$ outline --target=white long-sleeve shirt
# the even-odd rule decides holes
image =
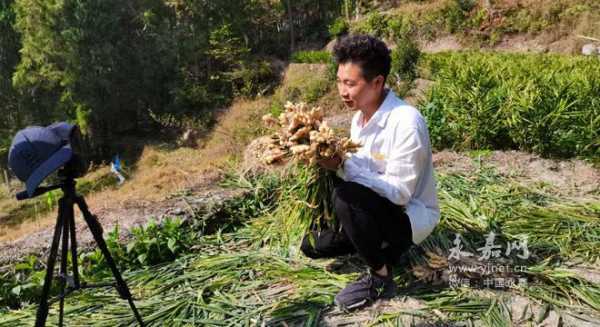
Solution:
[[[337,175],[346,181],[356,182],[370,188],[395,204],[405,206],[411,224],[413,243],[419,244],[430,234],[439,221],[440,213],[436,190],[436,183],[433,173],[432,154],[428,130],[425,120],[417,109],[398,98],[390,89],[383,103],[363,127],[358,123],[363,120],[361,110],[353,116],[351,128],[351,139],[363,145],[357,152],[348,155],[342,167],[337,171]]]

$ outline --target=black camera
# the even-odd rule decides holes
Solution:
[[[70,145],[73,153],[71,158],[58,172],[59,177],[68,178],[76,178],[83,177],[88,171],[90,163],[87,157],[87,151],[85,151],[85,144],[83,140],[81,132],[78,126],[74,125],[68,138],[68,142]]]

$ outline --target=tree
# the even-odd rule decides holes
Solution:
[[[12,86],[11,80],[13,72],[19,60],[19,49],[20,47],[19,36],[12,26],[14,22],[15,16],[12,6],[13,0],[0,0],[0,115],[3,119],[0,119],[0,167],[6,167],[6,159],[12,136],[20,124],[20,118],[21,110],[18,97]]]
[[[11,31],[2,39],[17,58],[6,64],[1,76],[7,81],[12,77],[12,87],[17,99],[7,100],[11,106],[19,105],[18,118],[24,123],[45,124],[57,120],[70,120],[80,124],[97,156],[110,156],[114,140],[125,134],[158,128],[154,121],[176,125],[185,119],[209,121],[216,109],[226,107],[236,95],[251,96],[265,89],[263,84],[274,78],[266,61],[271,57],[286,58],[290,53],[290,42],[309,42],[327,37],[327,24],[340,14],[337,0],[301,0],[288,3],[293,16],[290,21],[283,0],[238,0],[224,1],[202,0],[51,0],[0,0],[3,4],[15,1],[11,22],[0,27]]]
[[[85,132],[100,155],[109,155],[111,141],[120,134],[136,130],[139,115],[148,101],[155,101],[155,87],[145,90],[147,78],[158,78],[152,74],[145,74],[146,70],[160,70],[160,67],[153,67],[151,48],[144,46],[143,24],[137,7],[144,4],[133,1],[103,0],[77,1],[69,0],[51,2],[42,0],[16,0],[17,16],[16,26],[21,33],[23,42],[22,57],[14,76],[14,85],[24,91],[46,90],[46,94],[35,94],[39,99],[52,92],[59,95],[48,100],[46,111],[52,113],[49,118],[76,120],[86,128]]]

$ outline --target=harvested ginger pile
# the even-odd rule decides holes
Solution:
[[[321,108],[317,107],[308,110],[306,103],[295,103],[287,102],[285,106],[285,111],[279,115],[278,120],[270,114],[263,116],[263,121],[270,127],[279,127],[279,131],[272,135],[272,141],[269,145],[263,159],[268,164],[272,164],[277,162],[290,155],[301,161],[308,161],[310,165],[314,165],[319,160],[331,158],[338,154],[341,158],[347,153],[357,152],[356,151],[360,145],[353,142],[347,137],[338,138],[323,119],[323,114]]]

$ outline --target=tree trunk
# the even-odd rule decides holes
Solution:
[[[10,181],[7,170],[3,169],[3,177],[8,193],[10,193],[11,192]]]
[[[350,0],[345,0],[344,3],[345,10],[346,22],[348,23],[350,22],[350,18],[349,3]]]
[[[295,47],[295,43],[294,26],[292,8],[291,1],[287,0],[288,13],[288,17],[290,28],[290,52],[294,52]]]

